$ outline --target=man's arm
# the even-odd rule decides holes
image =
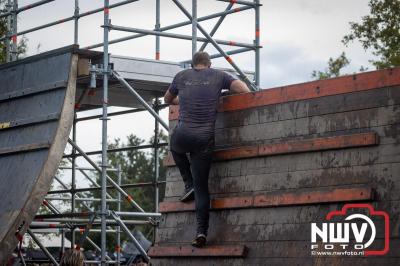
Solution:
[[[243,81],[237,79],[233,81],[232,80],[230,87],[230,91],[233,93],[245,93],[250,92],[249,88],[247,86]]]
[[[179,104],[179,99],[178,95],[175,95],[170,92],[168,88],[164,96],[164,102],[168,104],[177,105]]]

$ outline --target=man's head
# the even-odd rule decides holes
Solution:
[[[60,266],[83,266],[84,264],[84,259],[85,259],[83,254],[82,251],[74,249],[70,249],[66,251],[62,257],[60,262]]]
[[[193,67],[209,67],[211,66],[211,62],[209,54],[207,52],[203,52],[199,51],[201,52],[197,52],[193,55],[192,62]]]

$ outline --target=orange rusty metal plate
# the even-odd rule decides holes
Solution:
[[[356,187],[328,188],[302,189],[304,190],[289,191],[269,192],[252,196],[215,198],[211,200],[211,210],[245,208],[265,207],[295,205],[300,205],[333,202],[349,202],[369,200],[373,200],[374,196],[372,187],[358,186]],[[161,202],[159,209],[162,213],[174,212],[191,211],[195,210],[194,202],[189,203],[175,202]]]
[[[286,154],[302,152],[308,152],[333,149],[337,149],[375,145],[379,144],[379,136],[374,132],[369,132],[365,133],[360,133],[328,137],[315,138],[311,139],[287,141],[286,142],[267,144],[250,146],[231,148],[232,149],[216,150],[214,153],[214,160],[228,160],[261,156],[268,156],[282,154]],[[170,153],[163,161],[164,166],[174,166],[175,163]]]
[[[317,138],[311,139],[302,140],[285,142],[273,144],[260,145],[258,155],[261,156],[302,152],[315,151],[323,150],[365,146],[378,144],[378,137],[376,133],[372,132],[367,132],[369,133],[364,133],[338,136]]]
[[[280,206],[302,204],[324,203],[331,202],[347,202],[354,201],[369,200],[373,199],[373,189],[366,187],[362,188],[339,188],[321,189],[313,191],[301,192],[277,193],[270,193],[262,195],[258,195],[254,197],[254,206],[259,207]]]

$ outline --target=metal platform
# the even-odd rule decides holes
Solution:
[[[183,69],[178,63],[163,61],[150,60],[110,55],[110,59],[111,67],[123,77],[147,102],[151,102],[154,98],[163,96],[175,74]],[[96,89],[89,89],[90,78],[87,74],[89,68],[81,70],[84,74],[78,78],[76,101],[79,103],[81,110],[92,109],[101,107],[102,103],[102,83],[101,76],[98,75]],[[109,105],[123,107],[142,107],[134,96],[115,79],[110,78],[109,85]],[[95,55],[92,55],[91,64],[95,64],[100,63]],[[87,66],[81,65],[82,69]]]
[[[174,77],[178,72],[183,70],[185,66],[175,62],[146,59],[122,56],[110,55],[110,63],[113,70],[117,72],[149,103],[157,97],[163,97]],[[78,77],[76,100],[79,104],[81,110],[100,108],[102,105],[102,85],[101,76],[98,76],[96,89],[89,89],[90,79],[88,75],[88,68],[81,64],[82,69],[83,75]],[[133,95],[116,80],[111,77],[109,83],[109,105],[112,106],[137,108],[142,106]],[[97,64],[101,62],[98,57],[103,55],[90,52],[91,55],[90,64]],[[230,69],[217,68],[229,73],[238,78],[238,73]],[[254,80],[254,72],[244,71],[248,78]],[[80,50],[87,52],[87,50]]]

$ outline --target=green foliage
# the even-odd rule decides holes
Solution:
[[[19,40],[17,48],[17,56],[23,56],[26,54],[27,50],[27,45],[28,39],[24,36],[23,36],[19,38]],[[0,21],[0,37],[4,37],[7,33],[7,26],[6,21],[7,23],[7,18],[1,18]],[[2,63],[6,62],[6,47],[5,42],[0,42],[0,63]],[[0,10],[4,10],[5,8],[6,0],[0,0]]]
[[[108,153],[108,162],[110,167],[114,168],[121,167],[122,179],[122,184],[128,184],[150,182],[154,182],[155,171],[154,149],[142,150],[137,149],[122,152]],[[155,212],[155,191],[153,186],[146,186],[127,189],[123,189],[146,211],[151,212]],[[127,137],[126,142],[122,142],[120,139],[116,139],[111,143],[109,143],[109,149],[126,147],[144,145],[145,141],[132,134]],[[165,180],[166,169],[162,164],[162,159],[167,155],[167,147],[161,147],[159,150],[159,180]],[[135,226],[139,230],[150,240],[152,240],[153,227],[149,226]],[[116,242],[116,234],[107,234],[107,246],[108,250],[114,250]],[[121,211],[138,211],[122,197]],[[168,142],[168,137],[161,131],[158,137],[160,143]],[[160,185],[159,190],[160,201],[162,201],[164,195],[165,185]],[[87,193],[88,197],[100,198],[100,191]],[[100,234],[94,234],[90,236],[96,243],[100,244]],[[117,194],[115,190],[109,190],[108,192],[112,197],[117,198]],[[117,182],[117,176],[113,171],[108,174]],[[96,209],[100,209],[100,203],[96,202],[91,205]],[[116,203],[109,203],[110,209],[116,210]],[[121,234],[121,242],[128,239],[125,234]],[[154,144],[154,136],[150,139],[150,144]],[[100,185],[100,176],[96,176],[97,182]],[[127,226],[132,230],[135,228],[132,226]],[[91,245],[86,247],[91,249]]]
[[[342,52],[342,54],[338,57],[336,59],[330,58],[329,57],[328,66],[324,71],[316,71],[314,70],[311,75],[312,78],[322,80],[320,79],[325,79],[335,77],[337,77],[341,75],[341,70],[350,63],[349,59],[346,56],[344,52]]]
[[[379,60],[369,60],[377,69],[400,66],[400,0],[369,0],[370,14],[363,17],[361,23],[350,22],[351,32],[343,38],[342,42],[347,46],[352,42],[356,40],[360,41],[365,50],[372,49],[373,54],[379,58]],[[336,77],[342,75],[341,70],[350,63],[343,52],[337,59],[330,58],[328,62],[328,67],[323,71],[313,71],[311,77],[317,79],[324,79],[332,77]],[[361,66],[360,73],[368,69]]]
[[[0,21],[0,37],[3,37],[6,33],[7,29],[6,20],[5,18],[1,18]],[[6,53],[5,46],[4,42],[0,42],[0,63],[5,62],[6,57]],[[5,6],[4,7],[5,0],[0,0],[0,10],[4,10]]]
[[[355,40],[360,41],[364,49],[372,49],[374,55],[378,56],[380,60],[371,60],[370,62],[378,69],[390,67],[400,66],[400,1],[396,0],[370,0],[369,4],[370,10],[370,14],[363,17],[361,23],[351,22],[351,33],[343,37],[343,43],[346,45]]]

